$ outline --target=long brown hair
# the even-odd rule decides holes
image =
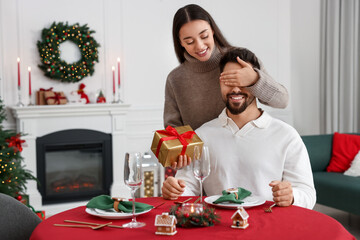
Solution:
[[[222,48],[231,47],[231,46],[225,38],[209,13],[201,7],[195,4],[189,4],[179,9],[174,16],[173,23],[173,27],[172,31],[173,37],[174,47],[176,55],[180,63],[183,63],[185,60],[184,54],[186,50],[182,47],[180,41],[179,36],[179,32],[182,26],[187,23],[194,20],[203,20],[208,22],[214,32],[214,41],[217,46]]]

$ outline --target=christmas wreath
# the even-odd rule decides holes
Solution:
[[[42,31],[42,41],[38,41],[37,44],[40,55],[41,65],[38,66],[44,71],[45,75],[53,79],[58,79],[64,82],[77,82],[85,77],[93,74],[95,62],[98,62],[98,53],[97,48],[99,45],[91,35],[94,31],[89,29],[86,24],[81,27],[78,23],[69,26],[68,23],[65,24],[61,22],[57,23],[54,22],[50,28],[44,28]],[[77,63],[69,64],[60,58],[59,45],[63,42],[68,40],[71,41],[77,45],[81,53],[81,58]]]
[[[199,214],[194,213],[194,214],[189,213],[185,213],[181,211],[182,206],[179,204],[175,204],[177,205],[172,206],[170,210],[169,214],[175,216],[177,220],[177,226],[186,228],[193,227],[205,227],[214,226],[215,223],[219,223],[220,221],[219,220],[220,216],[216,214],[215,209],[208,206],[209,205],[205,205],[203,206],[203,210],[204,211]]]

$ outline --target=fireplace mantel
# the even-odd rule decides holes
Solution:
[[[16,107],[12,107],[12,112],[16,120],[17,131],[27,134],[28,137],[38,137],[49,133],[66,129],[83,128],[101,131],[109,133],[123,131],[125,124],[125,116],[127,113],[130,106],[129,104],[86,104],[82,105],[50,105],[38,106]]]
[[[111,115],[115,113],[119,114],[128,112],[129,104],[84,104],[82,105],[78,104],[76,105],[38,105],[22,107],[12,107],[12,111],[15,118],[39,118],[46,117],[69,116],[86,116],[103,115],[107,114]]]
[[[22,156],[27,169],[29,169],[36,177],[36,138],[54,132],[71,129],[89,129],[112,134],[113,178],[113,183],[111,189],[111,195],[119,195],[129,191],[123,183],[123,173],[121,170],[123,167],[123,156],[125,155],[127,139],[126,132],[126,117],[130,107],[130,104],[113,104],[107,103],[105,104],[67,105],[51,105],[39,106],[11,107],[13,115],[16,120],[17,131],[25,135],[21,138],[26,141],[27,147],[23,148]],[[43,205],[42,200],[35,181],[29,181],[27,185],[27,193],[29,196],[30,203],[35,209],[47,211],[47,215],[51,215],[69,208],[85,204],[80,202],[69,204]]]

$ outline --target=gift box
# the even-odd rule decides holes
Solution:
[[[203,145],[202,141],[196,134],[189,125],[174,128],[169,126],[164,130],[159,130],[155,132],[151,148],[152,151],[158,159],[161,164],[165,167],[171,166],[173,162],[177,161],[179,155],[186,155],[193,158],[193,155],[195,146],[199,146],[201,150]]]
[[[35,211],[36,215],[42,220],[45,220],[45,211]]]
[[[39,91],[36,92],[36,104],[39,105],[46,105],[45,92],[49,92],[52,91],[53,88],[52,87],[48,89],[40,88]]]
[[[59,92],[47,91],[45,93],[45,99],[47,104],[50,105],[54,105],[65,104],[67,103],[67,99],[64,94],[63,92]]]
[[[27,206],[42,220],[45,220],[45,211],[37,211],[30,205]]]

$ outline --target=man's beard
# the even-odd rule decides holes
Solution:
[[[252,98],[248,99],[248,95],[245,93],[230,93],[226,95],[226,106],[228,110],[229,110],[231,114],[236,115],[240,114],[245,111],[250,104],[254,101],[255,97],[253,96]],[[232,96],[236,96],[236,95],[240,96],[241,94],[244,98],[246,100],[242,103],[234,103],[230,104],[229,98]]]

